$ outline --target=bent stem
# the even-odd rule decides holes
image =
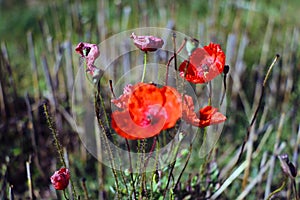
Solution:
[[[281,186],[277,189],[275,190],[271,193],[270,194],[267,198],[267,200],[270,200],[272,196],[276,194],[277,193],[281,192],[284,188],[286,185],[288,179],[286,178],[283,182]]]
[[[178,50],[176,52],[176,42],[175,44],[176,35],[177,34],[173,33],[172,42],[173,40],[174,51],[172,56],[168,61],[167,65],[166,66],[166,83],[165,83],[167,86],[168,82],[169,67],[170,65],[172,60],[175,59],[174,64],[175,71],[177,71],[177,53],[178,55],[185,46],[187,41],[187,38],[184,38],[184,39]]]
[[[273,68],[275,64],[278,60],[280,56],[281,55],[277,54],[269,68],[267,72],[263,82],[261,94],[258,105],[255,111],[250,124],[248,128],[247,127],[247,132],[244,140],[242,146],[240,153],[235,165],[239,162],[243,153],[245,146],[245,145],[249,138],[250,131],[257,117],[259,109],[260,109],[262,103],[263,95],[264,97],[264,92],[266,84],[267,81],[270,75],[270,73]]]
[[[147,52],[145,52],[144,55],[144,64],[142,77],[141,82],[144,82],[145,75],[146,71],[147,61]]]

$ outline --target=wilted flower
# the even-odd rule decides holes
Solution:
[[[202,47],[204,48],[196,48],[192,53],[188,60],[186,60],[182,62],[179,68],[180,74],[180,76],[184,78],[188,81],[194,83],[203,83],[207,82],[211,80],[223,72],[225,63],[225,55],[221,48],[218,44],[211,43],[207,46]]]
[[[136,36],[133,32],[132,35],[129,37],[132,38],[135,45],[136,46],[141,50],[145,52],[151,51],[155,51],[163,46],[164,42],[161,38],[156,37],[152,36]]]
[[[70,175],[69,170],[66,168],[61,168],[60,170],[56,171],[55,172],[51,177],[51,182],[56,190],[63,190],[67,187],[69,183]]]
[[[76,50],[76,52],[80,54],[80,55],[86,59],[87,71],[88,72],[92,75],[96,74],[94,73],[99,73],[99,68],[98,70],[94,64],[95,60],[99,57],[100,53],[98,46],[96,44],[92,44],[83,42],[80,42],[77,46],[75,50]]]
[[[128,139],[143,139],[152,137],[159,134],[161,130],[165,130],[173,127],[181,116],[181,96],[173,87],[166,86],[159,88],[153,84],[139,83],[133,86],[129,86],[124,90],[124,94],[117,99],[111,101],[122,110],[117,110],[112,113],[112,128],[121,136]]]

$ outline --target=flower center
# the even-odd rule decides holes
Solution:
[[[154,125],[158,123],[158,122],[162,120],[166,121],[167,117],[167,113],[165,109],[160,105],[149,105],[147,108],[147,109],[144,114],[145,117],[144,118],[141,123],[141,126],[145,126]]]

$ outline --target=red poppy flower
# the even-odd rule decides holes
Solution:
[[[164,42],[161,38],[156,37],[152,36],[136,36],[133,32],[132,35],[129,37],[132,38],[135,45],[136,46],[141,50],[145,52],[151,51],[155,51],[163,46]]]
[[[194,83],[203,83],[207,82],[211,80],[223,72],[225,63],[225,55],[221,48],[219,44],[210,43],[208,46],[204,46],[203,48],[196,48],[191,55],[189,60],[190,61],[186,60],[182,63],[181,64],[179,68],[180,74],[180,76],[185,78],[188,81]]]
[[[95,60],[99,57],[100,53],[98,46],[96,44],[92,44],[88,43],[80,42],[77,46],[75,50],[76,50],[76,52],[80,54],[80,55],[86,59],[87,71],[88,72],[92,75],[94,75],[94,72],[98,70],[94,64]]]
[[[56,190],[63,190],[67,187],[69,183],[70,175],[69,170],[66,168],[61,168],[60,170],[56,171],[55,172],[51,177],[51,182]]]
[[[160,88],[157,87],[153,84],[140,83],[131,87],[127,87],[123,95],[121,95],[119,99],[111,101],[118,107],[121,108],[121,111],[114,111],[112,114],[112,126],[117,133],[121,136],[128,139],[142,139],[152,137],[159,134],[160,131],[173,127],[181,116],[181,98],[179,93],[174,88],[167,86]]]
[[[216,111],[218,109],[211,106],[207,106],[199,110],[199,118],[197,115],[194,111],[194,106],[193,101],[191,96],[186,95],[184,96],[183,111],[182,116],[184,120],[188,123],[193,125],[194,126],[200,127],[202,128],[207,126],[224,122],[227,118],[221,113]]]

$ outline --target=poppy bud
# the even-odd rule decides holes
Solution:
[[[61,168],[60,170],[56,171],[55,172],[51,177],[51,182],[55,189],[58,190],[63,190],[67,187],[69,183],[70,175],[69,170],[66,168]]]
[[[278,157],[280,161],[281,167],[284,173],[288,176],[293,179],[297,176],[297,170],[296,168],[292,162],[291,163],[287,154],[281,154],[283,155],[279,155]]]
[[[225,65],[224,68],[223,72],[224,74],[228,74],[230,68],[229,65]]]

